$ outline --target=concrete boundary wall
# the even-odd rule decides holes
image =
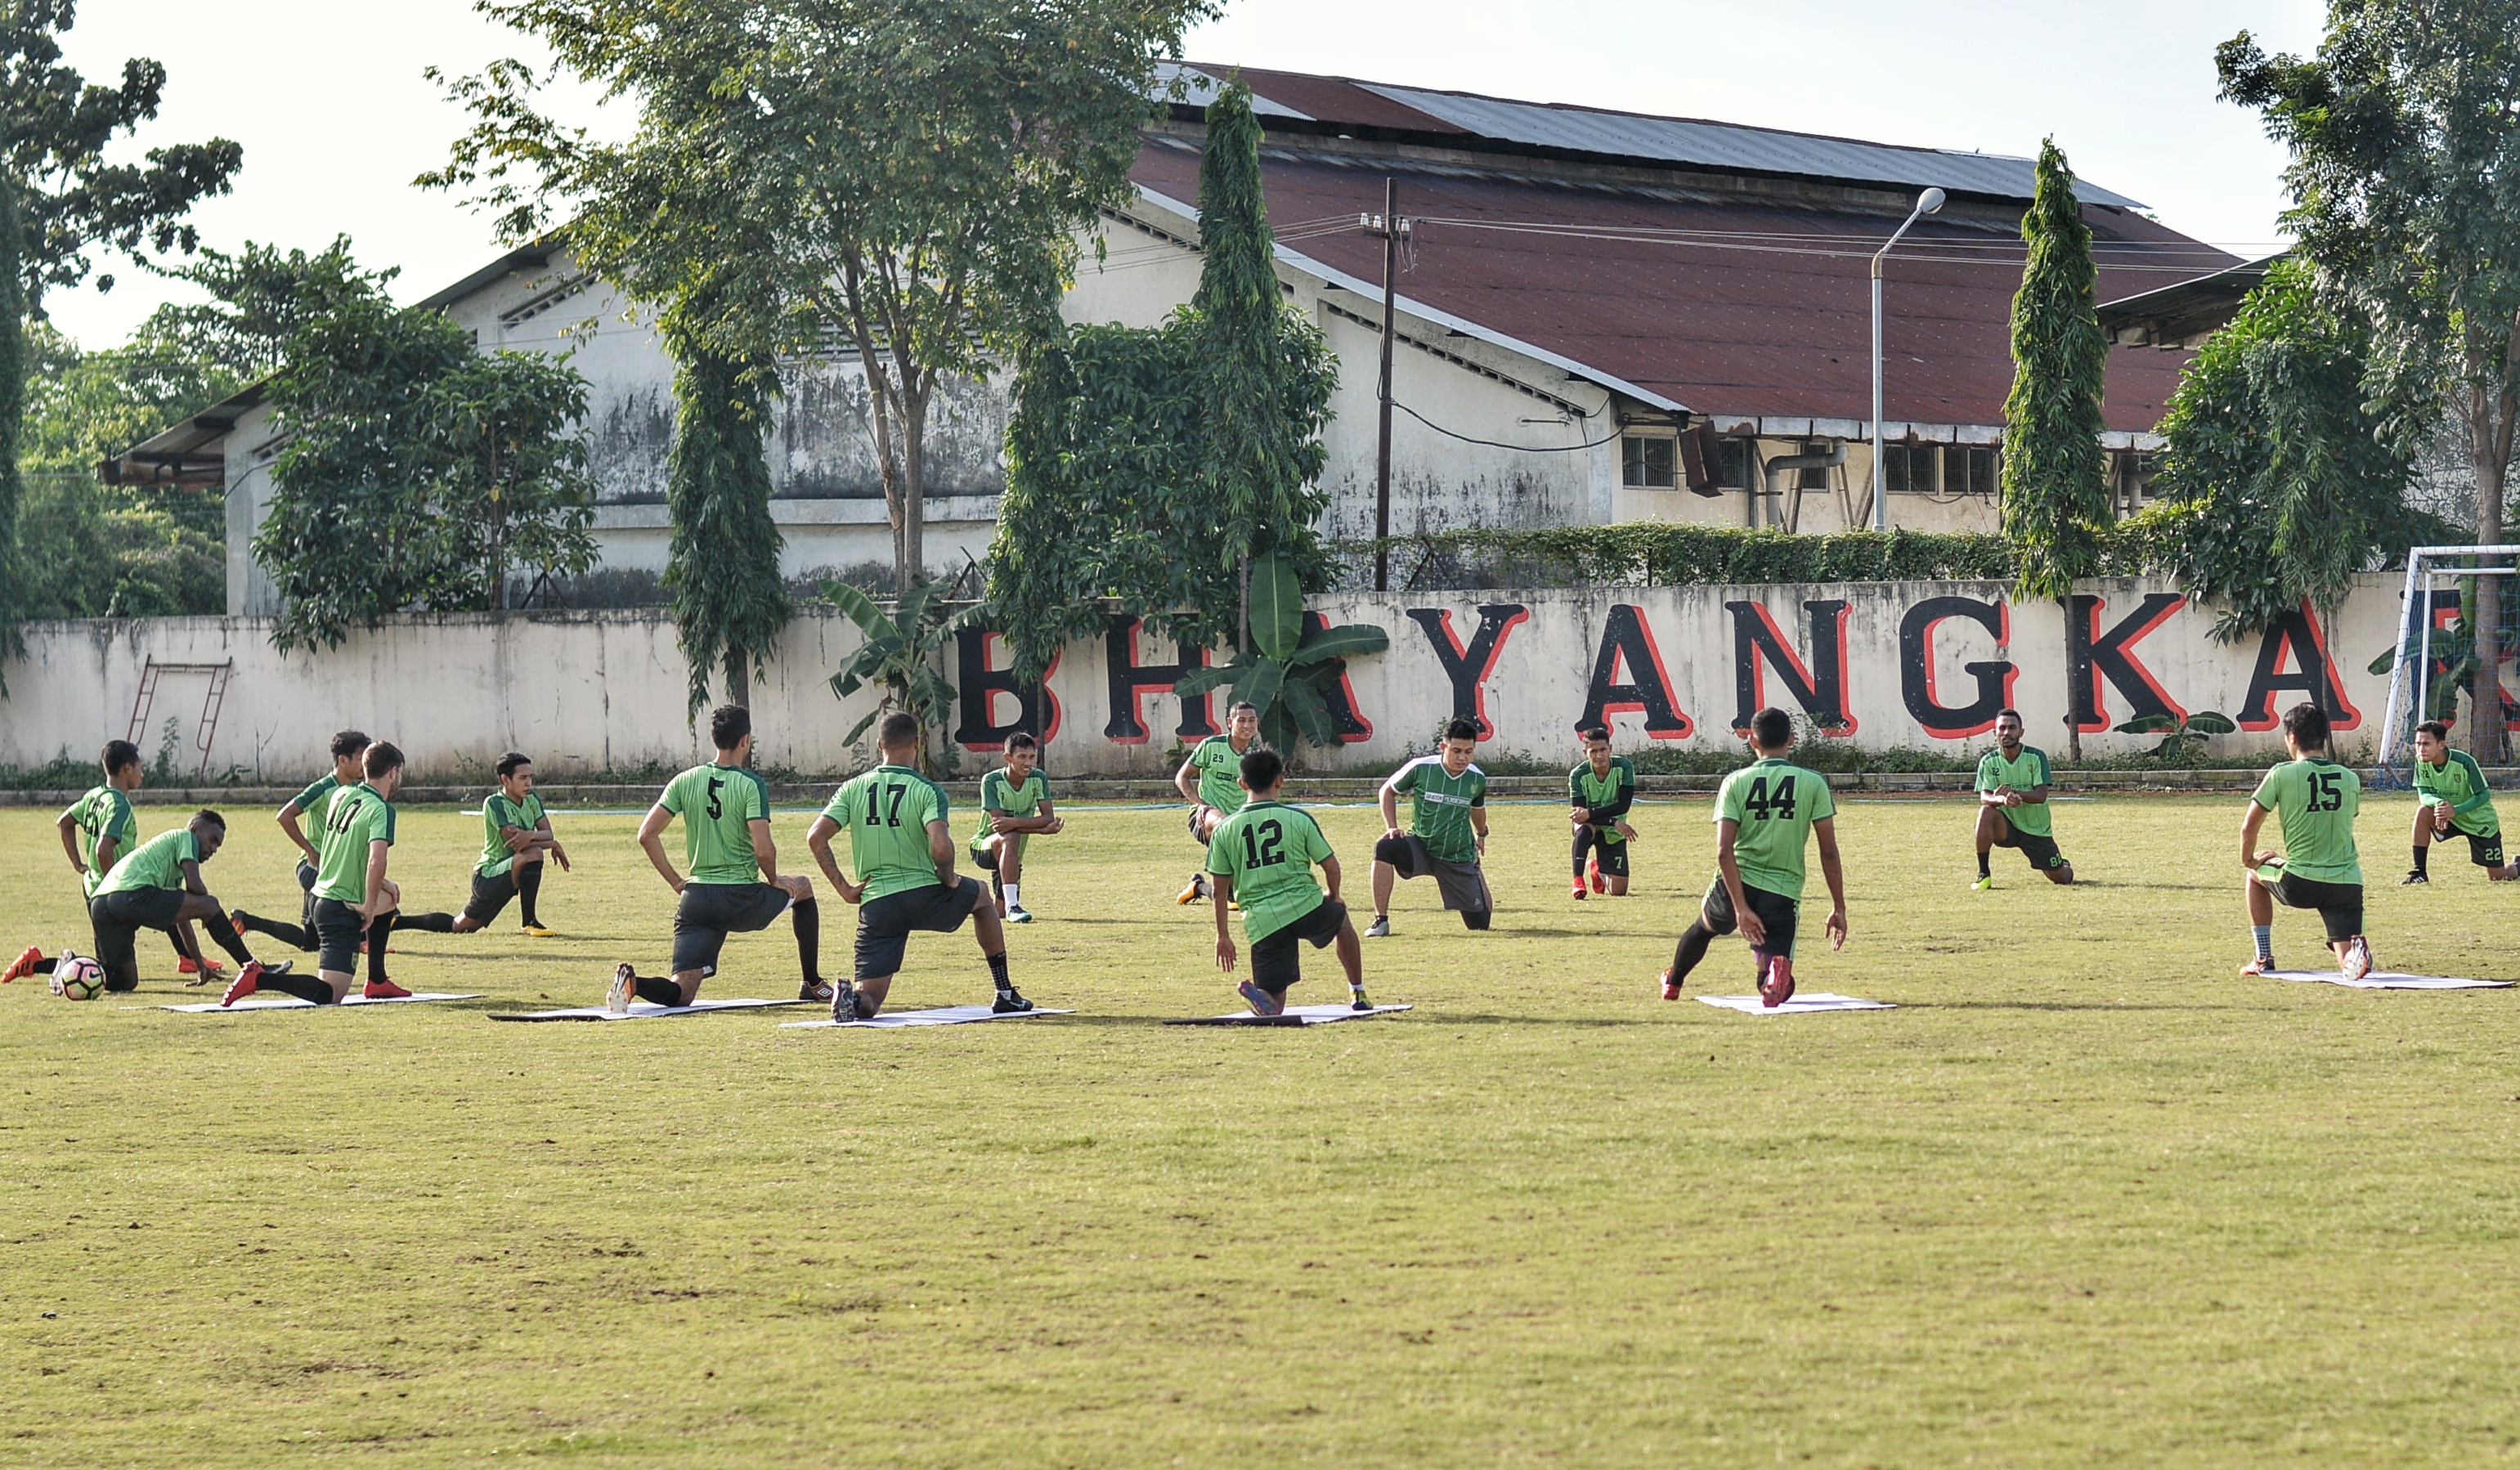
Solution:
[[[2090,755],[2149,749],[2154,739],[2108,733],[2138,713],[2214,710],[2241,720],[2244,733],[2216,740],[2216,752],[2271,747],[2279,711],[2315,693],[2331,709],[2344,754],[2376,734],[2387,681],[2364,671],[2396,636],[2398,583],[2367,576],[2332,620],[2306,609],[2264,637],[2217,644],[2212,613],[2155,580],[2093,582],[2066,609],[2053,602],[2013,603],[2000,583],[1919,583],[1339,595],[1314,603],[1319,623],[1372,622],[1390,633],[1390,651],[1355,661],[1335,707],[1346,734],[1339,751],[1310,753],[1316,770],[1384,767],[1424,746],[1454,713],[1477,719],[1498,749],[1552,760],[1568,755],[1579,720],[1606,719],[1622,748],[1723,746],[1748,710],[1770,702],[1803,714],[1821,738],[1963,754],[1983,747],[1997,707],[2020,706],[2036,743],[2061,754],[2073,713]],[[286,785],[323,765],[331,732],[351,725],[401,744],[420,777],[454,779],[483,771],[509,747],[530,752],[547,780],[705,759],[705,742],[685,720],[686,667],[661,610],[400,616],[331,650],[280,655],[265,618],[189,618],[27,624],[28,654],[6,669],[13,696],[0,706],[0,766],[36,767],[66,752],[82,759],[128,729],[148,664],[231,664],[234,670],[209,752],[209,778]],[[1162,777],[1175,745],[1220,724],[1227,697],[1178,698],[1172,682],[1205,657],[1116,619],[1105,635],[1067,646],[1040,690],[1016,690],[998,635],[973,629],[945,657],[964,697],[949,736],[983,756],[1021,727],[1047,737],[1050,770],[1070,777]],[[860,642],[853,626],[827,608],[798,616],[752,700],[763,763],[813,773],[854,769],[865,757],[841,739],[873,698],[836,699],[825,681]],[[206,677],[163,674],[139,740],[151,756],[174,720],[178,770],[193,773]]]

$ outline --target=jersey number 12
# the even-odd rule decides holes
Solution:
[[[1282,825],[1278,820],[1270,820],[1259,824],[1243,827],[1241,832],[1245,853],[1245,869],[1282,865]]]

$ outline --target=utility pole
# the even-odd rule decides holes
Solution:
[[[1394,354],[1396,324],[1394,305],[1399,244],[1407,225],[1396,214],[1396,178],[1386,177],[1385,209],[1378,219],[1368,216],[1368,233],[1378,233],[1384,241],[1382,313],[1378,400],[1378,438],[1376,473],[1374,589],[1379,592],[1389,591],[1390,484]]]

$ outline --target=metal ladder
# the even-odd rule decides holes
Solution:
[[[216,729],[233,669],[233,659],[217,663],[184,662],[160,662],[152,658],[145,663],[126,738],[138,745],[145,735],[161,675],[207,675],[208,685],[195,739],[201,758],[195,780],[205,780]]]

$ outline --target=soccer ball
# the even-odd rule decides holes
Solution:
[[[66,953],[59,958],[50,980],[52,994],[73,1001],[93,1000],[106,990],[106,975],[101,962],[94,958]]]

